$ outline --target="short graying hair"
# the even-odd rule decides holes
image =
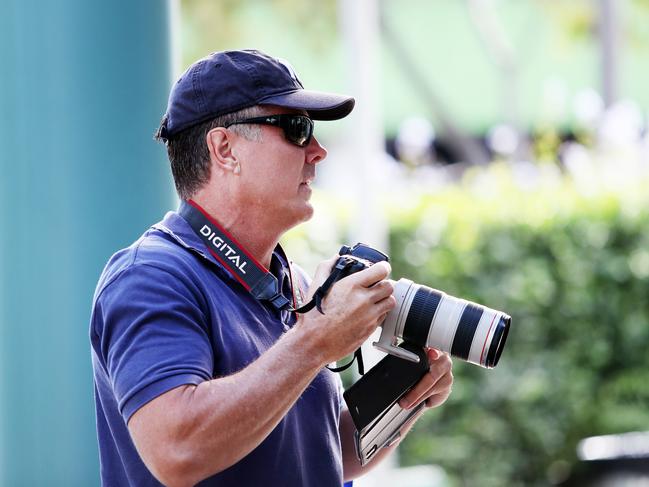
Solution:
[[[167,140],[156,135],[154,139],[165,143],[176,190],[180,198],[184,200],[190,199],[200,188],[206,184],[210,177],[210,157],[206,141],[206,137],[209,131],[218,127],[223,127],[237,120],[265,115],[264,107],[254,106],[217,117],[187,128]],[[261,128],[257,125],[233,125],[229,128],[248,140],[261,141]]]

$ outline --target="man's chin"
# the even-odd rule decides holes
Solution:
[[[303,213],[303,217],[301,221],[302,222],[304,222],[310,220],[313,216],[314,212],[314,208],[311,204],[307,202]]]
[[[313,217],[314,213],[314,209],[312,205],[308,202],[304,202],[302,207],[296,212],[294,216],[295,225],[305,222],[309,220]]]

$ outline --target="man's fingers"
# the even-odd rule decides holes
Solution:
[[[452,364],[450,357],[444,353],[434,349],[429,349],[427,352],[430,364],[430,370],[400,401],[400,407],[409,408],[423,400],[439,394],[445,400],[450,390],[452,384],[453,378],[451,370]]]
[[[452,385],[453,379],[452,373],[450,372],[445,373],[441,378],[437,380],[432,388],[428,392],[429,396],[437,394],[445,393],[449,392]]]
[[[445,402],[448,397],[448,394],[444,393],[446,394],[435,394],[431,396],[426,399],[426,407],[429,408],[433,408],[437,407]]]
[[[383,261],[375,264],[346,278],[364,287],[369,287],[387,278],[391,271],[391,267],[389,263]]]
[[[444,353],[439,350],[432,348],[426,348],[426,352],[428,357],[429,363],[438,359],[438,358]]]
[[[427,374],[424,378],[399,401],[400,406],[408,409],[426,399],[439,395],[445,399],[448,395],[452,381],[452,374],[449,372],[438,378],[433,377],[431,374]]]
[[[387,315],[396,305],[396,299],[391,295],[375,303],[377,307],[377,312],[380,316],[377,323],[381,323],[385,319]]]
[[[392,283],[386,280],[381,281],[370,288],[371,292],[371,298],[372,302],[377,303],[382,300],[392,295],[394,291],[394,287]]]
[[[409,408],[417,403],[426,396],[426,395],[434,386],[438,379],[437,377],[433,377],[429,372],[399,401],[400,407]]]

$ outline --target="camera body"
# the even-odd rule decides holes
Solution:
[[[364,269],[378,262],[383,261],[389,262],[389,257],[385,254],[373,248],[361,243],[358,243],[352,247],[346,246],[342,246],[339,252],[340,256],[334,267],[342,269],[336,280],[342,279],[347,276]]]
[[[401,279],[395,283],[394,296],[398,304],[388,314],[381,326],[382,331],[378,342],[372,343],[375,347],[394,356],[414,362],[419,362],[419,356],[401,345],[405,342],[416,346],[436,348],[464,360],[486,368],[492,368],[497,365],[504,347],[512,318],[504,313],[469,301],[451,296],[441,291],[417,284],[407,279]],[[365,244],[358,243],[352,247],[344,246],[339,251],[340,256],[332,272],[334,282],[381,261],[390,261],[387,255]]]

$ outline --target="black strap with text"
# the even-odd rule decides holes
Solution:
[[[277,310],[293,310],[290,301],[280,293],[277,278],[268,270],[238,245],[233,237],[214,220],[206,214],[202,208],[191,200],[181,202],[179,213],[189,224],[206,245],[209,252],[258,300],[270,302]]]

